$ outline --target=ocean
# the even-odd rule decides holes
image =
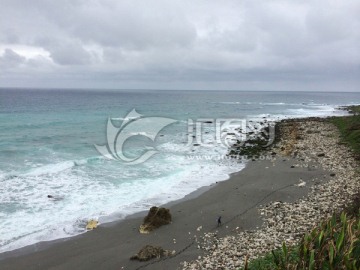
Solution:
[[[215,124],[229,120],[233,122],[260,118],[279,119],[290,117],[345,115],[345,111],[335,109],[340,105],[360,104],[360,93],[259,92],[216,91],[111,90],[0,89],[0,252],[9,251],[42,241],[46,241],[69,237],[86,232],[85,225],[88,220],[95,219],[102,223],[122,219],[131,214],[148,209],[152,206],[179,199],[201,187],[228,179],[229,174],[243,169],[246,163],[226,158],[227,144],[216,140],[219,127]]]

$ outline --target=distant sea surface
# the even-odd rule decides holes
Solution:
[[[341,105],[360,104],[360,93],[257,92],[213,91],[127,91],[0,89],[0,253],[42,241],[52,240],[72,236],[85,232],[85,225],[88,219],[99,219],[100,223],[122,219],[128,215],[174,200],[179,199],[203,186],[228,179],[229,174],[242,169],[245,164],[230,160],[200,159],[189,159],[188,155],[196,155],[221,156],[226,154],[227,148],[214,142],[212,147],[185,147],[188,139],[188,119],[192,119],[194,123],[199,119],[222,119],[236,118],[249,119],[266,116],[275,119],[291,117],[341,115],[346,113],[335,108]],[[154,141],[139,136],[123,146],[130,150],[129,155],[137,156],[150,147],[156,148],[159,152],[143,163],[136,165],[127,165],[120,161],[106,159],[95,149],[94,144],[103,145],[107,143],[106,128],[109,117],[114,126],[120,127],[132,109],[145,117],[163,117],[173,119],[177,121],[160,131],[161,136],[156,137]],[[203,128],[210,141],[215,129],[212,124]],[[52,195],[57,199],[49,199],[46,195]]]

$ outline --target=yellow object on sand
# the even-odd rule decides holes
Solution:
[[[142,234],[149,234],[150,233],[150,229],[149,231],[148,226],[143,224],[144,225],[140,225],[139,232]]]
[[[98,222],[98,221],[91,219],[93,220],[88,221],[87,226],[86,224],[86,229],[88,230],[92,230],[96,228],[97,228]]]

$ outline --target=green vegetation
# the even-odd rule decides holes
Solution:
[[[310,233],[305,235],[298,247],[287,247],[284,243],[281,250],[273,251],[265,256],[253,261],[243,269],[248,270],[264,270],[277,269],[281,270],[330,269],[342,269],[355,270],[360,269],[360,215],[352,216],[342,212],[341,215],[335,215],[329,220],[324,222]]]
[[[287,248],[284,244],[282,250],[275,250],[271,252],[266,254],[265,256],[252,261],[243,269],[252,270],[268,270],[279,269],[277,264],[281,264],[278,260],[284,260],[289,263],[296,263],[298,259],[298,249],[294,248],[288,251],[288,246]],[[286,256],[283,256],[284,252],[286,252]]]
[[[284,244],[281,249],[273,251],[260,258],[252,261],[243,268],[245,270],[268,270],[272,269],[285,270],[298,270],[327,269],[331,270],[340,269],[344,269],[353,270],[360,269],[360,193],[357,193],[354,197],[351,205],[347,207],[341,214],[334,214],[331,219],[323,222],[317,227],[303,237],[299,245],[295,247],[289,247]],[[360,106],[352,106],[348,108],[355,115],[351,116],[331,118],[330,121],[338,127],[342,137],[342,143],[349,145],[354,152],[355,157],[360,161]]]
[[[330,120],[333,123],[337,126],[341,134],[342,138],[342,143],[348,144],[353,150],[355,155],[356,159],[360,160],[360,106],[352,106],[348,108],[348,109],[356,114],[352,116],[342,117],[335,117]]]
[[[355,114],[360,114],[360,105],[354,105],[352,106],[348,106],[347,109],[351,112]]]

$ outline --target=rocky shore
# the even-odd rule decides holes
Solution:
[[[351,198],[359,189],[359,176],[357,172],[358,164],[348,147],[341,143],[339,132],[335,126],[325,119],[313,118],[287,120],[279,123],[280,140],[269,150],[272,154],[276,153],[276,159],[283,159],[290,158],[295,162],[290,168],[303,167],[310,171],[320,166],[329,173],[330,180],[326,181],[316,178],[312,179],[310,184],[299,178],[298,189],[311,184],[310,192],[307,196],[292,203],[288,203],[280,201],[274,201],[258,208],[258,212],[263,218],[264,222],[262,227],[258,230],[242,231],[234,235],[219,238],[216,232],[203,234],[198,241],[198,248],[204,251],[205,255],[195,260],[182,263],[182,269],[237,269],[243,266],[245,262],[252,260],[274,249],[281,247],[283,242],[289,245],[297,244],[302,236],[324,219],[330,217],[332,213],[338,211],[351,202]]]

